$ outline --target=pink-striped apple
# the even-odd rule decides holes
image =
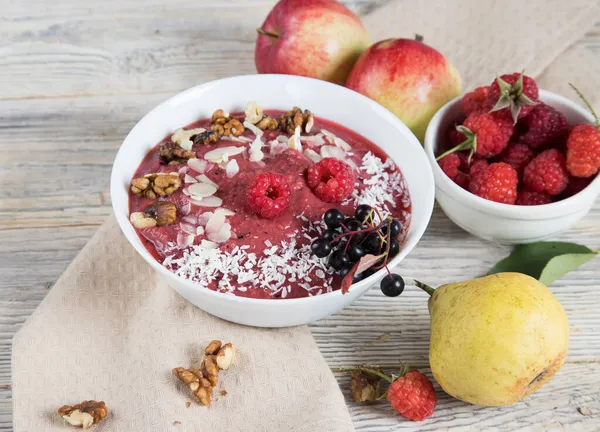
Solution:
[[[352,67],[361,54],[369,45],[369,37],[364,27],[356,15],[342,4],[333,0],[280,0],[269,14],[258,32],[255,54],[255,62],[258,73],[271,73],[301,75],[329,81],[343,85]]]
[[[409,127],[419,140],[423,141],[427,125],[438,109],[461,93],[461,82],[460,75],[451,63],[438,51],[423,43],[421,37],[414,39],[389,39],[374,44],[363,53],[352,70],[346,84],[347,87],[365,95],[381,104],[392,112]]]

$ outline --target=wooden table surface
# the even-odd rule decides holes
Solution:
[[[153,106],[179,90],[216,78],[253,72],[254,27],[259,24],[275,1],[257,0],[218,1],[110,0],[87,2],[72,0],[4,0],[0,20],[0,310],[0,431],[12,431],[10,375],[11,338],[111,210],[108,183],[112,161],[125,134]],[[600,265],[597,259],[559,281],[552,288],[568,312],[572,330],[570,354],[562,371],[538,393],[509,408],[479,408],[452,399],[439,390],[440,402],[433,418],[419,425],[419,430],[439,430],[455,426],[458,430],[531,429],[600,430]],[[368,361],[392,366],[399,359],[427,369],[429,326],[425,295],[410,286],[400,298],[387,299],[375,288],[345,311],[310,326],[320,348],[332,368]],[[433,285],[481,275],[509,249],[479,240],[456,227],[436,208],[430,227],[415,251],[402,263],[401,272],[408,281],[414,276]],[[417,424],[403,421],[384,404],[367,406],[348,403],[357,431],[416,430]],[[596,204],[589,215],[560,239],[584,243],[593,248],[600,249],[600,205]],[[600,57],[600,22],[580,43]],[[360,12],[379,2],[363,0],[345,2]],[[336,371],[342,389],[348,397],[348,379]],[[578,409],[591,408],[593,415],[583,415]]]

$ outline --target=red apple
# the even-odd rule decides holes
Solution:
[[[391,39],[382,41],[373,45],[363,53],[353,68],[347,81],[346,86],[373,99],[391,111],[409,127],[419,140],[423,141],[427,125],[438,109],[461,93],[461,81],[459,73],[441,53],[421,42],[421,37],[414,39]]]
[[[255,62],[258,73],[271,73],[299,75],[321,79],[340,84],[344,83],[352,67],[361,54],[369,45],[368,34],[356,15],[339,2],[332,0],[280,0],[269,14],[259,31],[255,53]]]

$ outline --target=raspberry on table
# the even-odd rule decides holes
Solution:
[[[540,205],[547,204],[552,202],[552,197],[545,192],[536,192],[525,189],[521,189],[518,193],[516,204],[519,205],[531,206],[532,205]]]
[[[551,195],[557,195],[564,191],[568,182],[568,174],[564,155],[555,149],[550,149],[541,153],[537,156],[526,166],[523,176],[523,184],[530,190],[536,192],[540,192],[544,191]]]
[[[533,109],[539,98],[539,91],[535,80],[521,73],[504,74],[497,78],[490,84],[487,101],[492,110],[512,119],[515,124],[518,120],[528,115]]]
[[[516,203],[517,195],[518,175],[515,169],[511,165],[501,162],[491,164],[483,169],[478,170],[472,174],[469,186],[469,190],[476,195],[489,200],[501,203],[512,204]]]
[[[476,111],[489,111],[493,105],[489,105],[488,100],[489,86],[483,86],[475,89],[471,92],[466,93],[461,100],[461,105],[466,115],[468,115]]]
[[[338,203],[351,195],[354,189],[355,177],[353,170],[348,164],[340,160],[333,158],[325,158],[320,161],[308,169],[307,176],[307,182],[308,186],[313,192],[318,197],[325,202]]]
[[[576,177],[586,178],[596,175],[600,169],[600,131],[594,124],[579,124],[572,128],[566,143],[567,151],[567,168],[570,174]]]
[[[398,378],[391,384],[388,390],[387,398],[392,408],[398,412],[404,417],[410,420],[417,421],[421,421],[431,416],[437,403],[437,399],[433,385],[427,376],[417,370],[413,370]]]
[[[546,148],[567,134],[569,125],[566,118],[561,112],[546,104],[540,102],[534,106],[530,113],[517,124],[517,140],[522,143],[534,149]]]
[[[536,152],[530,149],[528,145],[517,143],[510,143],[506,150],[498,156],[498,161],[506,163],[512,166],[517,172],[522,179],[524,169],[527,165],[537,154]]]
[[[249,208],[261,218],[269,219],[273,219],[283,214],[289,206],[291,198],[291,190],[286,177],[280,174],[266,172],[258,174],[247,187],[246,194],[246,202]]]

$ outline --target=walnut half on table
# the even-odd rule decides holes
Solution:
[[[108,410],[104,401],[97,402],[93,400],[89,400],[73,406],[66,405],[59,408],[57,413],[72,426],[80,427],[83,429],[88,429],[102,420],[107,416]]]

